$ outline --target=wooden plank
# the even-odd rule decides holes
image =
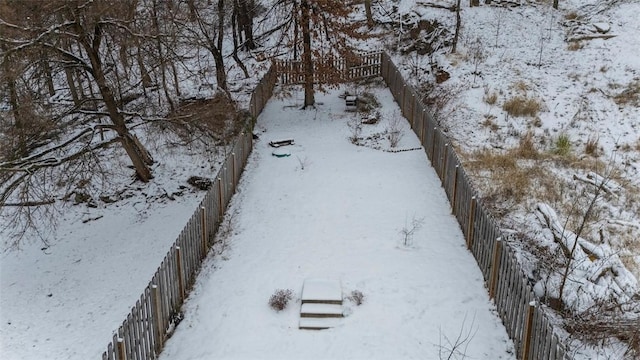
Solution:
[[[153,317],[151,309],[151,300],[150,285],[145,288],[144,297],[144,301],[142,302],[142,306],[143,318],[145,319],[144,326],[145,335],[146,343],[145,341],[146,349],[147,359],[155,359],[155,341]]]
[[[145,293],[143,293],[136,303],[135,309],[134,318],[136,322],[136,333],[138,344],[139,359],[143,360],[148,360],[148,344],[145,331],[146,319],[144,316],[143,308],[144,300]]]
[[[548,360],[562,360],[562,357],[559,357],[560,353],[559,352],[559,345],[557,336],[554,334],[552,334],[551,339],[551,352],[550,359]]]
[[[141,329],[142,323],[140,316],[140,300],[137,300],[135,305],[132,310],[133,326],[133,331],[135,342],[134,350],[136,354],[138,360],[144,360],[143,353],[143,338]]]
[[[113,341],[109,343],[107,347],[107,359],[110,360],[115,360],[114,347],[114,343]],[[116,339],[116,337],[114,334],[114,339]]]
[[[136,360],[133,354],[133,350],[135,343],[134,335],[132,332],[132,317],[131,312],[127,315],[126,319],[122,325],[122,336],[121,336],[124,340],[125,346],[126,360]]]

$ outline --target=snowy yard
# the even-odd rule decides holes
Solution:
[[[363,135],[378,133],[377,148],[353,145],[349,139],[354,132],[347,124],[356,114],[344,112],[345,105],[337,90],[319,96],[316,110],[299,110],[300,92],[287,99],[274,99],[266,106],[254,132],[260,135],[238,189],[227,212],[231,232],[217,244],[225,249],[207,260],[184,309],[186,315],[163,351],[161,359],[379,359],[440,358],[460,334],[469,339],[457,351],[475,359],[513,359],[512,345],[489,299],[473,257],[466,249],[464,239],[437,178],[423,151],[390,152],[384,133],[400,112],[388,89],[373,88],[381,105],[380,123],[363,128]],[[298,330],[301,288],[306,278],[340,279],[345,297],[357,289],[365,295],[364,303],[358,307],[347,299],[344,304],[346,316],[337,327],[322,331]],[[295,297],[285,310],[277,313],[268,306],[268,299],[278,289],[292,289]],[[295,144],[286,148],[292,155],[281,158],[273,156],[269,141],[294,138]],[[397,149],[419,148],[419,142],[404,119],[401,123],[404,134]],[[412,236],[404,237],[418,223]]]

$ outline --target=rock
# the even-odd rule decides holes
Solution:
[[[435,72],[436,82],[437,83],[439,84],[446,81],[450,78],[450,74],[446,71],[440,68],[437,68]]]
[[[92,201],[92,197],[89,194],[81,192],[76,191],[74,199],[75,205],[83,203],[87,203],[91,201]]]
[[[596,31],[599,33],[605,34],[609,32],[611,28],[609,24],[604,22],[597,22],[599,23],[594,23],[592,24]]]
[[[196,176],[191,176],[187,181],[187,183],[201,190],[207,190],[211,188],[213,183],[212,179]]]

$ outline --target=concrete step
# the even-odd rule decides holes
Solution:
[[[299,323],[299,329],[314,330],[321,330],[331,328],[339,325],[340,318],[335,318],[331,317],[327,318],[302,317]]]
[[[305,318],[338,318],[343,317],[343,310],[342,305],[333,304],[317,303],[304,303],[301,307],[300,317]]]

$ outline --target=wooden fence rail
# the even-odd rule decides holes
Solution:
[[[187,293],[194,283],[198,271],[211,246],[211,242],[223,218],[225,210],[236,188],[252,147],[252,134],[251,129],[255,120],[271,96],[276,82],[276,68],[272,67],[261,80],[252,94],[249,107],[252,118],[244,132],[239,135],[224,163],[216,175],[213,185],[199,205],[166,255],[146,288],[114,335],[102,356],[102,360],[145,360],[156,359],[162,350],[167,336],[176,319]]]
[[[476,259],[491,297],[510,337],[514,342],[517,358],[530,360],[570,359],[566,344],[560,340],[549,317],[548,310],[537,302],[528,279],[519,264],[514,250],[510,243],[510,237],[503,233],[483,205],[453,147],[413,88],[405,81],[395,65],[387,54],[382,53],[380,73],[401,109],[403,115],[410,122],[412,129],[418,137],[435,171],[440,178],[454,215],[458,221],[465,237],[469,249]]]

